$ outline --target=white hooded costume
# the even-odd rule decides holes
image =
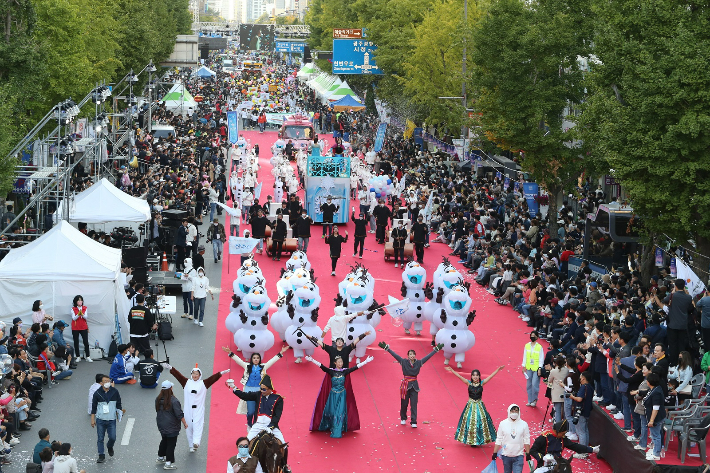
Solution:
[[[216,373],[204,380],[202,378],[202,371],[196,366],[191,371],[190,377],[188,379],[176,369],[165,363],[163,367],[170,370],[170,372],[176,379],[184,389],[184,393],[183,406],[185,419],[188,425],[186,431],[188,444],[191,452],[200,445],[204,425],[205,413],[205,404],[207,391],[226,371]],[[192,379],[192,372],[196,372],[200,375],[197,380]]]

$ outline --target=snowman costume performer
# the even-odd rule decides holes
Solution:
[[[243,300],[239,314],[240,319],[243,327],[234,334],[234,343],[242,352],[245,359],[250,359],[253,353],[263,354],[271,348],[274,344],[274,336],[267,328],[269,320],[268,313],[271,302],[263,285],[259,284],[253,286]]]
[[[437,333],[441,327],[434,321],[434,317],[438,310],[442,307],[443,299],[448,293],[454,285],[458,284],[463,277],[453,265],[449,262],[447,258],[443,258],[443,262],[439,264],[433,278],[433,286],[427,287],[426,296],[429,300],[424,307],[424,315],[425,319],[431,322],[430,327],[430,333],[432,336],[431,346],[436,345],[435,338]]]
[[[202,373],[197,364],[191,371],[190,378],[187,378],[176,369],[166,363],[162,363],[163,368],[169,370],[183,388],[184,392],[183,407],[184,405],[184,417],[188,425],[186,431],[189,448],[189,452],[194,452],[200,445],[204,425],[205,411],[205,403],[207,391],[222,375],[228,373],[229,369],[216,373],[204,380],[202,378]]]
[[[468,328],[476,316],[476,310],[469,312],[472,302],[468,292],[468,288],[462,283],[455,285],[443,299],[442,308],[435,314],[433,323],[440,327],[436,337],[436,344],[443,344],[445,365],[449,365],[449,360],[453,355],[458,368],[462,368],[462,363],[465,359],[465,353],[475,345],[475,336]]]
[[[315,350],[315,346],[309,339],[311,336],[320,341],[323,331],[320,327],[317,326],[319,307],[321,300],[318,286],[312,282],[308,282],[299,287],[295,287],[291,297],[289,299],[287,312],[292,323],[286,330],[286,342],[294,349],[295,363],[301,363],[304,354],[312,356]]]
[[[401,296],[409,299],[409,305],[407,310],[401,317],[404,327],[405,334],[410,334],[410,330],[414,325],[415,334],[419,336],[423,328],[425,300],[425,288],[430,289],[430,283],[426,283],[426,271],[417,261],[411,261],[407,263],[402,274],[402,279]]]

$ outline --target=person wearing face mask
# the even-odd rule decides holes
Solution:
[[[519,406],[515,404],[511,404],[508,408],[508,417],[500,422],[496,435],[494,451],[491,459],[495,460],[500,456],[504,466],[503,473],[522,473],[524,465],[524,454],[526,460],[530,461],[530,432],[528,424],[520,418],[520,410]]]
[[[460,417],[455,436],[456,440],[472,447],[483,445],[497,440],[493,422],[482,401],[483,385],[490,381],[496,374],[502,370],[506,366],[500,366],[489,376],[482,380],[480,371],[476,369],[471,372],[471,378],[467,379],[460,375],[452,367],[448,366],[445,369],[455,375],[468,386],[468,391],[469,399]]]
[[[236,443],[238,451],[237,455],[230,458],[227,465],[227,473],[264,473],[259,462],[258,458],[251,456],[249,452],[249,440],[245,437],[240,437]]]
[[[40,299],[33,302],[32,312],[33,311],[32,317],[33,323],[37,323],[42,324],[46,322],[47,320],[52,321],[53,317],[45,312],[43,308],[43,303]]]
[[[111,379],[107,376],[103,376],[101,383],[102,387],[95,392],[92,399],[91,422],[91,426],[97,428],[98,440],[97,444],[98,448],[98,458],[97,463],[103,463],[105,460],[104,445],[104,437],[108,432],[108,441],[106,445],[109,456],[114,456],[114,451],[113,447],[116,439],[116,423],[119,410],[125,415],[125,409],[122,409],[121,398],[118,390],[112,386]]]
[[[178,469],[175,465],[175,449],[177,441],[181,428],[181,423],[186,430],[188,426],[179,400],[174,396],[172,388],[174,386],[172,382],[166,380],[161,383],[161,390],[155,401],[156,417],[157,426],[162,438],[159,447],[156,463],[160,463],[164,464],[163,469],[168,470]]]
[[[399,220],[398,226],[392,229],[391,236],[393,243],[394,254],[395,268],[399,267],[398,259],[400,261],[403,267],[405,265],[404,256],[404,251],[408,233],[404,225],[404,220]]]
[[[183,404],[187,407],[184,413],[184,418],[187,423],[186,430],[188,444],[190,452],[194,452],[200,445],[204,425],[205,407],[205,402],[208,389],[225,374],[229,373],[229,369],[215,373],[206,379],[202,380],[202,372],[197,365],[191,370],[190,378],[187,378],[176,369],[167,363],[162,363],[163,370],[169,370],[184,390]]]
[[[407,359],[404,359],[392,350],[386,342],[382,341],[377,345],[392,355],[402,367],[403,377],[400,387],[401,407],[400,411],[401,425],[405,425],[407,418],[407,406],[410,405],[411,417],[411,426],[417,429],[417,410],[419,387],[417,378],[422,366],[435,354],[443,348],[444,344],[439,344],[435,346],[433,351],[420,360],[416,359],[416,352],[409,349]]]
[[[566,437],[569,427],[569,423],[566,419],[561,421],[554,423],[552,429],[544,432],[534,440],[529,450],[530,455],[537,463],[537,468],[544,467],[544,457],[548,454],[552,454],[556,459],[561,457],[564,449],[569,449],[578,454],[599,453],[600,446],[591,447],[578,444]]]
[[[334,276],[336,275],[335,269],[342,250],[342,244],[347,242],[348,238],[348,233],[346,229],[345,233],[345,237],[339,234],[338,226],[333,226],[333,233],[326,237],[325,242],[329,245],[330,249],[330,253],[332,270],[331,275]]]
[[[226,241],[226,236],[224,226],[219,222],[217,218],[213,218],[213,224],[207,229],[207,242],[212,242],[213,250],[214,263],[217,263],[221,258],[223,250],[223,246]]]
[[[272,261],[280,261],[283,248],[283,244],[287,236],[287,226],[283,219],[283,214],[278,214],[277,219],[275,223],[272,235],[273,246],[272,247]]]
[[[391,210],[386,205],[385,207],[383,198],[378,200],[378,205],[372,210],[371,214],[376,220],[376,239],[378,243],[383,244],[385,243],[386,229],[389,220],[392,214]]]
[[[74,349],[76,357],[76,362],[81,361],[79,339],[80,335],[83,341],[85,361],[89,362],[93,361],[90,356],[88,337],[87,308],[83,303],[83,297],[80,295],[76,295],[73,300],[73,305],[71,309],[71,317],[72,319],[71,326],[74,343]]]
[[[197,273],[197,277],[193,279],[192,294],[191,298],[193,299],[195,311],[194,318],[194,324],[203,327],[203,319],[205,310],[206,298],[208,292],[214,301],[214,296],[209,286],[209,279],[205,275],[204,268],[198,266]]]
[[[426,241],[426,237],[428,233],[428,226],[424,223],[424,219],[422,215],[417,215],[417,222],[412,225],[411,230],[411,239],[414,245],[414,250],[416,257],[416,259],[419,264],[423,264],[424,250]]]
[[[538,332],[533,330],[530,335],[530,342],[526,343],[524,350],[524,356],[521,369],[526,378],[526,385],[528,401],[526,405],[531,407],[535,407],[537,402],[539,392],[541,371],[543,367],[544,359],[543,347],[537,341],[539,338]]]

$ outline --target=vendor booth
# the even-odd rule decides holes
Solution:
[[[31,324],[32,305],[34,300],[42,300],[46,312],[54,316],[54,321],[61,320],[71,324],[70,309],[75,295],[81,295],[88,309],[89,341],[92,348],[96,342],[106,351],[111,343],[111,337],[118,331],[123,341],[129,341],[128,311],[131,307],[124,290],[121,269],[121,250],[109,247],[92,240],[65,221],[60,221],[56,226],[38,239],[25,246],[12,250],[0,263],[0,319],[10,325],[14,317],[21,317],[26,324]]]

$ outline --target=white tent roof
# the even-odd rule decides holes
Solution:
[[[183,109],[190,109],[195,110],[199,106],[190,93],[186,89],[182,82],[178,81],[162,99],[165,103],[165,105],[168,110]]]
[[[99,182],[76,196],[68,220],[89,223],[101,223],[117,221],[134,222],[144,222],[150,219],[150,207],[147,201],[129,195],[117,188],[104,177]]]
[[[0,263],[0,279],[10,279],[16,281],[81,281],[114,280],[119,277],[121,261],[121,250],[108,247],[88,237],[65,221],[60,221],[56,226],[36,240],[23,247],[13,249]]]

